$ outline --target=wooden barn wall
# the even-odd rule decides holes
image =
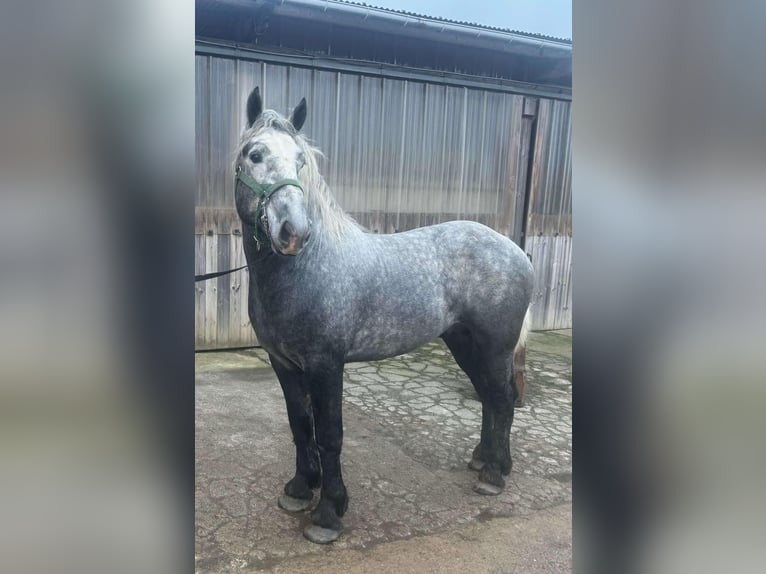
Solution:
[[[538,111],[535,144],[530,184],[525,250],[531,256],[536,276],[535,289],[531,310],[531,328],[537,330],[572,328],[572,207],[571,162],[572,158],[571,137],[571,103],[540,99]]]
[[[265,106],[287,114],[304,95],[310,106],[303,132],[326,154],[319,167],[341,206],[372,232],[389,233],[455,219],[470,219],[484,223],[520,243],[524,221],[524,204],[533,127],[539,100],[518,95],[268,63],[196,55],[196,147],[197,173],[195,242],[197,274],[244,265],[239,222],[234,209],[233,151],[244,124],[246,99],[254,86],[260,86]],[[196,284],[196,349],[228,348],[258,344],[247,317],[247,277],[245,271]],[[553,183],[547,171],[556,160],[553,156],[538,166],[537,185],[542,198]],[[540,100],[540,110],[547,110],[546,101]],[[536,323],[532,328],[548,328]]]

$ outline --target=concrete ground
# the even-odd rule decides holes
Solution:
[[[303,538],[302,529],[309,522],[308,513],[290,514],[279,509],[275,500],[294,471],[294,453],[281,389],[262,349],[196,354],[196,572],[422,572],[555,573],[571,571],[571,330],[529,334],[525,406],[516,410],[511,443],[514,466],[505,491],[497,497],[484,497],[471,491],[477,475],[466,466],[480,433],[481,405],[470,383],[441,342],[432,343],[412,353],[384,361],[347,365],[345,374],[343,475],[351,499],[341,538],[330,546],[316,546]]]

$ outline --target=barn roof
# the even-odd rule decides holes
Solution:
[[[382,11],[411,16],[416,18],[427,19],[435,21],[461,25],[464,26],[501,32],[553,41],[571,45],[571,39],[536,33],[531,33],[509,28],[498,27],[490,26],[473,22],[457,20],[435,16],[427,15],[413,12],[382,7],[362,2],[355,2],[347,0],[334,0],[339,3],[352,5],[367,8],[371,8]]]
[[[281,51],[294,54],[397,66],[414,70],[430,70],[436,73],[454,73],[572,90],[572,44],[570,40],[389,9],[349,0],[197,0],[196,31],[198,41],[213,41],[263,51]]]

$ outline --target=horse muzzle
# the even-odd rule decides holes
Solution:
[[[275,249],[280,253],[284,255],[293,256],[299,255],[308,242],[311,236],[311,231],[310,224],[300,225],[295,224],[288,220],[286,220],[281,223],[278,233],[272,237],[272,243]]]

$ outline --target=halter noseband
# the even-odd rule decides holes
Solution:
[[[256,221],[254,237],[256,241],[257,247],[260,250],[261,245],[270,241],[268,217],[266,215],[266,206],[268,201],[273,194],[281,188],[289,185],[294,186],[300,189],[303,194],[304,190],[299,180],[289,178],[280,180],[272,184],[263,184],[256,181],[238,165],[236,168],[236,181],[241,183],[254,192],[259,198],[256,210]]]

